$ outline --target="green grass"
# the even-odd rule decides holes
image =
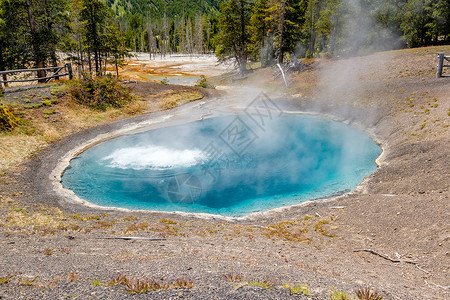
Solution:
[[[3,284],[9,283],[15,276],[16,278],[16,274],[7,274],[9,275],[1,276],[0,279],[0,285]]]
[[[100,286],[102,284],[100,279],[97,278],[97,279],[92,280],[91,285],[94,286]]]
[[[289,289],[290,295],[299,294],[303,294],[310,297],[311,293],[308,289],[308,285],[304,284],[298,284],[300,285],[291,286],[287,285],[283,286],[288,289]]]
[[[337,290],[331,291],[330,289],[329,294],[329,298],[332,300],[349,300],[354,298],[346,294],[346,292],[342,291],[335,291]]]

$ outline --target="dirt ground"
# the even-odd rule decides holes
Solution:
[[[323,113],[365,129],[383,146],[384,153],[378,160],[381,166],[351,194],[330,200],[317,200],[305,205],[295,206],[236,220],[197,217],[172,213],[135,212],[95,209],[65,201],[53,191],[49,175],[63,155],[88,139],[131,123],[163,116],[167,112],[156,112],[103,123],[50,142],[23,163],[16,163],[3,171],[0,178],[0,298],[5,299],[121,299],[129,297],[135,299],[353,299],[356,290],[364,289],[379,293],[385,299],[450,299],[450,203],[449,198],[450,150],[450,77],[435,78],[436,52],[450,52],[449,46],[385,52],[359,58],[315,61],[307,71],[289,76],[290,87],[287,91],[280,88],[282,79],[272,79],[273,70],[256,70],[245,79],[226,83],[235,85],[231,90],[241,91],[250,85],[254,88],[264,88],[284,109]],[[213,104],[218,101],[214,94],[206,94],[202,101]],[[194,102],[175,109],[174,112],[193,109]],[[150,239],[132,240],[116,239],[125,236],[145,237]],[[148,94],[137,87],[136,93]]]

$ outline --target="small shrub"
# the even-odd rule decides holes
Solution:
[[[337,235],[331,234],[329,233],[327,229],[322,226],[330,223],[330,221],[324,220],[320,220],[322,221],[318,221],[314,226],[314,230],[325,236],[330,237],[334,237]]]
[[[164,218],[160,220],[159,219],[159,223],[173,224],[177,224],[177,222],[173,220]]]
[[[92,286],[100,286],[101,284],[101,280],[99,279],[95,279],[91,282]]]
[[[110,107],[119,108],[124,106],[128,102],[132,100],[132,97],[129,89],[121,85],[118,80],[108,74],[107,76],[94,78],[90,76],[86,76],[78,80],[77,79],[73,80],[69,83],[69,94],[81,104],[99,110],[105,110]]]
[[[201,79],[200,79],[196,82],[195,87],[207,88],[211,88],[213,89],[216,87],[214,86],[208,82],[205,76],[203,75],[202,74]]]
[[[11,111],[11,110],[5,107],[1,104],[0,105],[0,131],[11,131],[14,127],[18,126],[18,122],[19,120]]]
[[[239,282],[243,281],[242,276],[237,274],[229,273],[230,274],[225,274],[223,275],[226,280],[226,281],[231,282]]]
[[[80,276],[76,273],[72,272],[68,275],[68,281],[72,282],[79,281]]]
[[[42,105],[50,107],[51,105],[52,107],[52,105],[51,101],[47,100],[43,100],[45,101],[42,101]]]
[[[130,280],[126,275],[120,274],[115,278],[114,278],[110,281],[108,285],[113,286],[122,284],[123,285],[129,284],[127,283],[131,281]]]
[[[351,297],[347,295],[344,291],[339,291],[333,290],[335,291],[329,291],[329,296],[331,300],[348,300],[352,299]]]
[[[266,280],[262,281],[259,280],[257,281],[246,282],[246,285],[251,286],[257,286],[262,287],[268,289],[272,289],[274,286],[274,284]]]
[[[55,249],[48,249],[48,248],[44,250],[43,253],[44,254],[49,256],[52,255],[52,254],[54,250]]]
[[[305,284],[302,284],[294,286],[285,285],[284,287],[288,289],[289,289],[290,295],[301,293],[302,293],[307,296],[310,296],[311,294],[309,290],[308,291],[308,286]]]
[[[159,284],[157,282],[148,280],[149,279],[136,279],[135,281],[131,281],[126,284],[123,290],[131,294],[138,294],[145,293],[151,291],[155,291],[161,289]]]
[[[25,286],[32,286],[36,285],[36,281],[38,277],[39,276],[37,276],[32,279],[25,278],[24,280],[24,278],[20,278],[19,280],[19,284]]]
[[[182,288],[189,289],[193,288],[194,284],[194,282],[189,280],[183,279],[177,279],[172,283],[172,287],[175,288]]]
[[[107,215],[108,214],[98,215],[91,215],[83,216],[80,214],[69,215],[74,219],[82,221],[99,220],[100,220],[102,216],[106,217]]]
[[[3,284],[5,284],[11,281],[16,275],[17,274],[9,274],[5,276],[0,276],[0,285]]]
[[[299,242],[303,242],[308,243],[311,239],[305,235],[307,233],[308,229],[304,227],[299,227],[296,222],[281,222],[275,225],[271,225],[267,228],[268,229],[264,228],[265,232],[264,235],[271,239],[276,238],[280,238],[288,241]]]
[[[355,292],[359,300],[382,300],[383,298],[378,292],[378,291],[373,292],[369,289],[371,288],[361,288],[356,291]]]
[[[165,283],[160,283],[152,279],[145,278],[141,279],[137,279],[120,274],[118,276],[110,281],[108,285],[113,286],[119,285],[123,286],[122,290],[127,292],[130,294],[140,294],[155,291],[162,290],[166,290],[172,288],[177,288],[190,289],[194,286],[194,282],[189,280],[183,279],[177,279],[173,282],[169,284]]]
[[[113,223],[108,221],[97,221],[95,226],[94,224],[92,227],[94,229],[105,228],[109,228],[113,226]]]

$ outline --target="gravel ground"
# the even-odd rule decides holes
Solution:
[[[67,152],[93,137],[133,124],[167,115],[197,117],[242,103],[242,97],[204,99],[167,112],[158,112],[96,127],[77,133],[51,145],[29,159],[26,163],[7,170],[0,176],[0,252],[0,298],[5,299],[61,299],[70,298],[93,299],[182,299],[328,299],[341,293],[355,297],[355,289],[366,288],[377,291],[386,299],[450,299],[449,277],[450,255],[449,163],[450,78],[435,79],[435,52],[450,51],[449,46],[389,52],[365,57],[320,62],[310,70],[290,77],[291,89],[280,99],[271,94],[280,106],[287,110],[298,110],[324,113],[364,128],[383,146],[384,152],[380,160],[381,166],[351,194],[330,200],[319,200],[242,219],[228,220],[170,213],[136,212],[97,209],[67,201],[54,192],[49,174]],[[130,295],[129,291],[142,292],[146,279],[159,283],[151,285],[156,290]],[[111,239],[121,236],[135,236],[153,238],[158,240],[133,240]],[[261,81],[263,71],[251,74],[245,83]],[[280,79],[266,78],[263,86]],[[7,275],[15,275],[8,282]]]

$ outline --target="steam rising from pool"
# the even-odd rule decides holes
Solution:
[[[100,206],[159,211],[199,212],[229,216],[244,216],[250,213],[296,204],[313,199],[350,192],[368,175],[377,169],[374,161],[381,151],[380,147],[364,132],[352,126],[311,115],[263,113],[256,109],[253,113],[211,118],[200,121],[118,137],[93,146],[71,160],[70,165],[63,173],[62,183],[65,188],[73,190],[79,197]]]
[[[115,150],[114,152],[103,159],[106,163],[105,166],[110,168],[129,169],[141,170],[144,169],[160,170],[170,168],[185,168],[196,164],[207,156],[199,149],[188,150],[190,149],[178,150],[160,146],[148,145],[150,146],[130,147]]]

